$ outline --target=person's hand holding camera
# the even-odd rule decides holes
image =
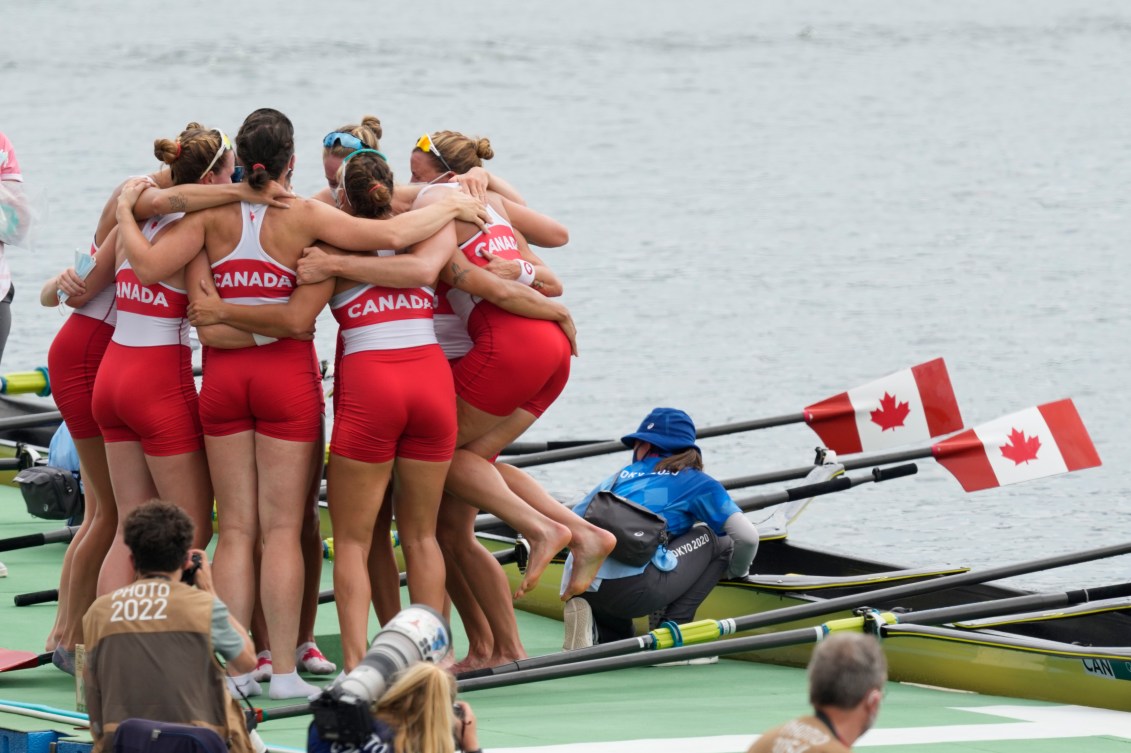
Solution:
[[[188,553],[190,567],[185,570],[184,581],[204,591],[215,594],[208,556],[202,549],[191,549]]]
[[[469,704],[464,701],[456,701],[454,705],[456,724],[455,734],[457,747],[465,753],[481,753],[478,737],[476,717]]]

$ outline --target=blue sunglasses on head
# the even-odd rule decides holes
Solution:
[[[357,137],[349,133],[337,132],[331,132],[324,137],[322,145],[326,148],[332,148],[339,145],[354,151],[365,148],[365,144]]]

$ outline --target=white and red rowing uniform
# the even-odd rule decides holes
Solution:
[[[66,320],[53,340],[48,352],[48,370],[51,380],[52,393],[57,406],[73,437],[77,439],[86,439],[102,435],[92,412],[93,389],[97,372],[113,334],[116,321],[115,286],[108,285],[75,310]],[[90,250],[91,257],[96,254],[98,247],[92,242]]]
[[[339,358],[335,382],[335,412],[331,451],[341,456],[364,462],[386,462],[396,457],[435,462],[449,461],[454,452],[457,431],[452,373],[439,346],[433,324],[436,298],[432,287],[398,288],[361,284],[335,294],[330,303],[333,315],[339,324]],[[379,256],[392,256],[394,251],[378,251]]]
[[[205,348],[204,376],[201,394],[201,417],[205,433],[211,436],[224,436],[251,430],[274,438],[292,441],[313,442],[321,438],[324,401],[321,389],[321,377],[313,342],[290,339],[280,339],[269,344],[235,349]],[[242,232],[240,240],[232,252],[211,265],[214,283],[221,298],[230,303],[242,305],[286,304],[297,284],[296,272],[272,257],[262,246],[260,238],[268,206],[241,202]]]
[[[122,262],[115,275],[115,303],[118,311],[117,324],[96,379],[93,400],[93,413],[107,442],[139,441],[145,453],[152,456],[167,456],[200,450],[202,446],[197,397],[192,373],[186,312],[188,304],[187,292],[166,283],[142,284],[127,260]],[[140,230],[151,242],[162,230],[183,217],[183,212],[148,219]]]
[[[488,301],[441,283],[437,291],[464,323],[474,346],[453,368],[457,394],[474,407],[496,416],[507,416],[520,407],[538,418],[563,390],[569,375],[571,351],[568,339],[556,322],[528,318],[508,312]],[[518,241],[509,222],[488,203],[489,221],[486,230],[480,230],[458,246],[467,260],[480,268],[490,264],[483,252],[508,260],[521,260]]]

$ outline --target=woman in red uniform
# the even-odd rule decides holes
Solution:
[[[384,492],[392,477],[397,488],[398,530],[405,554],[411,600],[441,608],[444,601],[444,563],[435,538],[436,514],[455,440],[455,401],[450,369],[438,346],[431,319],[434,296],[430,286],[452,254],[439,245],[398,257],[391,251],[356,258],[370,261],[377,270],[364,285],[340,278],[330,304],[339,323],[341,355],[335,387],[335,420],[328,477],[329,503],[335,531],[335,589],[346,669],[351,669],[364,654],[370,585],[366,565]],[[392,173],[380,151],[362,148],[347,156],[341,169],[343,208],[362,217],[388,217],[393,187]],[[292,328],[312,320],[317,311],[304,310],[296,303],[283,307],[237,307],[213,297],[193,303],[191,314],[195,323],[206,325],[220,322],[263,333],[273,324]],[[566,309],[528,290],[477,271],[488,283],[478,291],[487,293],[491,284],[514,287],[511,294],[527,303],[507,303],[530,313],[569,323]]]
[[[559,394],[568,376],[568,355],[563,359],[553,331],[538,323],[524,322],[455,291],[445,295],[458,319],[448,319],[453,339],[457,342],[463,324],[474,345],[454,366],[459,401],[460,445],[449,476],[448,491],[469,504],[453,501],[442,506],[440,528],[445,551],[462,564],[460,571],[473,580],[471,590],[491,623],[494,644],[491,655],[469,655],[460,668],[468,669],[510,660],[521,650],[512,616],[501,614],[506,601],[488,594],[499,594],[506,586],[498,567],[489,567],[473,534],[474,513],[487,499],[506,493],[519,496],[539,512],[570,529],[570,549],[581,566],[573,571],[567,593],[584,592],[616,541],[611,535],[572,515],[525,472],[505,464],[489,465],[499,451],[526,430]],[[529,213],[531,209],[497,197],[491,203],[494,221],[484,233],[465,227],[457,238],[468,261],[522,282],[548,295],[561,294],[561,284],[549,269],[532,253],[508,221],[507,212]],[[487,139],[474,140],[455,132],[442,131],[419,140],[411,158],[414,180],[431,180],[445,172],[466,173],[494,155]],[[519,594],[532,586],[525,580]]]
[[[321,431],[322,396],[314,351],[310,341],[259,336],[255,346],[226,350],[210,347],[205,358],[201,410],[211,471],[215,482],[220,525],[216,573],[218,592],[241,622],[249,622],[255,584],[253,560],[256,539],[263,541],[260,594],[271,638],[274,666],[269,695],[275,698],[303,697],[315,689],[297,677],[294,660],[303,574],[299,538],[313,461]],[[457,216],[478,221],[480,210],[475,201],[454,195],[443,205],[380,222],[350,218],[319,202],[297,199],[287,211],[268,211],[266,206],[245,204],[191,214],[160,242],[151,246],[138,231],[121,234],[139,278],[147,282],[189,262],[204,249],[220,296],[230,302],[259,305],[321,295],[317,289],[295,291],[294,267],[303,249],[320,238],[347,248],[399,247],[428,236]],[[236,139],[252,187],[290,175],[294,165],[293,126],[283,113],[265,108],[248,115]],[[251,678],[240,678],[241,685],[255,692]],[[310,337],[309,330],[285,333]]]
[[[41,305],[52,307],[60,305],[60,294],[66,294],[66,304],[75,308],[53,340],[47,357],[56,404],[69,428],[79,454],[85,494],[84,522],[66,552],[60,579],[57,620],[47,643],[48,649],[55,650],[56,663],[66,670],[73,670],[73,645],[82,642],[82,617],[96,595],[108,590],[106,585],[98,589],[98,576],[117,527],[117,515],[102,433],[93,417],[91,405],[95,378],[116,323],[115,288],[109,285],[110,274],[102,276],[106,286],[87,295],[87,283],[71,267],[46,282],[41,292]],[[176,208],[203,208],[236,201],[289,194],[272,182],[266,195],[258,195],[243,184],[233,184],[225,180],[225,161],[219,159],[218,150],[227,150],[218,131],[188,148],[202,151],[195,159],[215,162],[195,184],[173,184],[173,171],[166,169],[148,176],[154,187],[144,191],[133,208],[138,221],[170,213]],[[120,190],[120,186],[107,202],[113,222],[100,222],[90,250],[94,256],[117,222],[113,212]],[[164,139],[155,141],[155,155],[165,163],[176,156],[176,150],[168,151]],[[113,242],[104,251],[104,273],[114,266]],[[202,128],[192,122],[178,140],[187,143],[190,134]],[[179,172],[192,178],[190,168]]]
[[[71,302],[80,306],[102,289],[113,269],[117,324],[95,379],[91,410],[106,444],[106,451],[119,519],[146,500],[159,496],[180,505],[197,523],[199,548],[207,544],[211,529],[211,491],[200,432],[196,391],[192,376],[183,270],[177,270],[152,285],[140,284],[123,252],[116,254],[115,229],[101,246],[85,293]],[[177,141],[159,140],[154,149],[171,168],[174,184],[196,182],[205,179],[229,183],[235,166],[231,144],[221,132],[195,127],[185,131]],[[103,565],[101,584],[107,591],[130,581],[133,570],[119,532]],[[119,213],[119,219],[147,238],[154,238],[184,215],[176,212],[147,220],[139,229],[129,213]],[[118,204],[132,206],[148,185],[141,180],[126,187]]]

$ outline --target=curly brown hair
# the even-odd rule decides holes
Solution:
[[[155,498],[136,509],[126,517],[123,536],[125,543],[132,553],[136,569],[140,572],[150,572],[165,573],[177,570],[182,567],[193,540],[195,529],[193,521],[179,506]]]

